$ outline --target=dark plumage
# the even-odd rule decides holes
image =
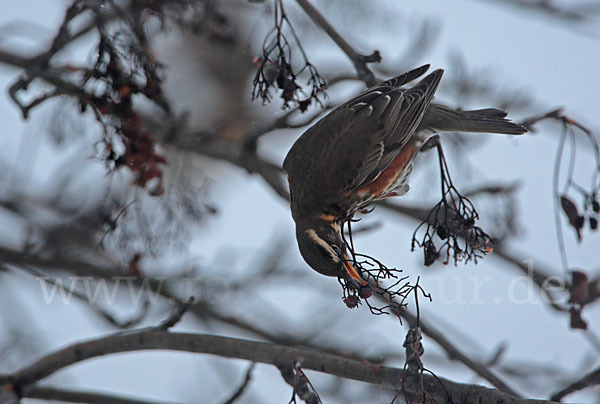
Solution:
[[[438,131],[460,131],[517,134],[526,133],[526,128],[504,119],[506,112],[495,109],[485,109],[473,111],[460,111],[432,102],[444,71],[440,69],[433,71],[412,88],[404,89],[400,87],[423,75],[430,66],[425,65],[375,86],[336,108],[310,128],[298,139],[287,154],[283,166],[289,181],[292,213],[297,229],[296,233],[300,251],[308,264],[320,273],[332,276],[343,276],[349,271],[352,279],[359,275],[351,273],[340,232],[340,222],[350,216],[354,211],[376,199],[405,192],[414,158],[427,137]]]

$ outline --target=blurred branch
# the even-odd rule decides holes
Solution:
[[[211,305],[205,302],[199,302],[191,307],[192,312],[200,317],[207,317],[220,322],[239,328],[268,340],[286,344],[287,345],[313,345],[307,340],[299,339],[293,336],[275,335],[259,328],[255,325],[244,320],[229,315],[225,315],[214,310]],[[505,389],[506,387],[500,382],[482,365],[464,355],[457,349],[439,332],[425,324],[422,326],[426,335],[430,337],[444,348],[451,359],[459,360],[475,371],[479,375],[489,380],[498,387]],[[172,299],[178,297],[169,293],[167,288],[157,288],[165,298]],[[414,324],[417,320],[408,312],[403,312],[403,317]],[[72,268],[79,267],[79,264],[71,264],[65,265]],[[98,272],[108,273],[112,271],[106,271],[99,269]],[[28,262],[35,261],[31,258],[27,258]],[[43,263],[38,260],[38,264]],[[14,260],[17,257],[12,256]],[[333,348],[334,352],[338,350]]]
[[[228,315],[223,314],[217,311],[207,302],[198,302],[189,309],[201,318],[209,318],[241,329],[268,340],[289,345],[312,345],[309,340],[301,339],[292,336],[276,335],[262,329],[250,322]],[[23,262],[33,265],[45,266],[51,268],[67,268],[80,275],[108,276],[112,274],[123,274],[122,270],[116,269],[111,270],[100,266],[87,264],[83,262],[71,262],[64,260],[49,260],[28,255],[3,250],[0,257],[15,264]],[[447,353],[450,359],[458,360],[497,387],[503,390],[512,391],[483,365],[465,355],[458,349],[437,330],[426,323],[421,325],[423,332],[439,344]],[[158,292],[166,298],[180,300],[177,296],[169,292],[168,288],[162,288],[160,283],[150,280],[150,285],[153,290]],[[416,317],[407,311],[402,311],[401,315],[411,324],[416,324]],[[409,213],[417,216],[426,214],[423,208],[414,208],[414,212]],[[495,187],[486,187],[479,192],[488,192],[490,188],[495,191]],[[135,284],[142,284],[149,279],[135,280]],[[319,346],[320,349],[330,349],[334,352],[339,351],[334,348],[327,348]],[[403,208],[403,214],[408,213]]]
[[[149,304],[148,300],[145,300],[138,314],[127,320],[120,320],[111,314],[104,308],[97,303],[91,300],[88,295],[75,289],[67,290],[64,287],[63,283],[56,280],[48,276],[25,264],[13,264],[15,268],[18,268],[35,277],[37,280],[45,282],[57,288],[62,289],[66,293],[85,303],[100,317],[112,325],[118,328],[124,329],[133,327],[137,325],[146,318],[149,308]],[[5,267],[6,266],[0,263],[0,268]]]
[[[536,12],[540,14],[545,15],[561,20],[571,22],[581,22],[586,20],[590,20],[592,16],[596,16],[600,15],[600,7],[597,2],[591,1],[586,4],[577,5],[561,6],[557,5],[553,0],[493,0],[497,3],[501,3]]]
[[[327,84],[316,68],[309,60],[308,56],[303,47],[299,37],[284,8],[283,0],[274,0],[274,27],[269,31],[264,40],[260,59],[255,59],[258,68],[253,80],[252,99],[261,98],[264,105],[271,100],[270,89],[275,85],[282,90],[281,97],[284,101],[282,108],[288,108],[291,103],[296,103],[302,112],[315,100],[316,104],[322,106],[322,98],[326,97]],[[297,80],[298,75],[306,71],[309,75],[310,93],[307,98],[299,99],[299,92],[305,94]],[[302,56],[304,64],[298,71],[292,64],[292,49],[297,49]],[[290,40],[285,33],[285,26],[292,35]]]
[[[449,357],[463,363],[477,374],[487,380],[499,389],[512,392],[512,389],[500,380],[484,365],[470,358],[455,347],[439,332],[433,328],[425,326],[422,331],[435,341],[447,352]],[[386,201],[381,201],[378,204],[405,216],[421,221],[426,220],[429,210],[421,208],[403,206],[392,204]],[[496,194],[504,192],[510,192],[513,186],[505,187],[493,185],[489,185],[482,188],[471,191],[469,195],[475,195],[483,193],[489,193]],[[531,270],[521,261],[503,252],[498,252],[497,256],[512,264],[517,266],[521,271],[526,271]],[[549,278],[548,274],[533,268],[531,274],[536,284],[541,288],[545,280]],[[226,160],[244,168],[243,159],[229,155]],[[280,171],[279,167],[269,166],[266,171]],[[406,312],[405,317],[410,323],[416,321],[410,318],[410,313]],[[287,199],[287,191],[285,194],[278,192],[279,195]],[[555,303],[551,302],[552,305],[558,307]],[[257,157],[255,157],[257,161],[261,160]],[[549,285],[553,285],[552,281]]]
[[[16,252],[0,247],[0,261],[16,267],[33,266],[51,271],[66,271],[78,277],[90,277],[107,280],[127,278],[127,286],[131,285],[141,288],[147,288],[154,294],[160,295],[166,300],[182,307],[187,303],[169,288],[165,286],[165,278],[157,279],[145,277],[141,278],[131,276],[127,277],[122,276],[128,272],[125,267],[92,264],[79,260],[72,260],[65,258],[61,259],[40,257],[27,253]],[[204,300],[200,300],[189,306],[189,311],[200,319],[208,319],[229,326],[258,338],[264,339],[282,345],[293,345],[316,348],[335,354],[345,353],[336,345],[315,344],[310,337],[299,337],[293,334],[275,333],[260,327],[250,320],[225,313],[209,302]],[[85,301],[89,300],[87,296],[82,296]]]
[[[252,373],[255,367],[255,363],[252,363],[248,368],[244,379],[242,383],[229,399],[228,399],[223,403],[226,404],[234,404],[242,395],[246,389],[249,385],[249,383],[252,377]]]
[[[451,94],[459,107],[466,107],[474,100],[480,100],[504,110],[521,112],[533,110],[537,110],[539,102],[532,96],[530,91],[514,85],[509,88],[500,84],[497,75],[491,72],[489,67],[478,68],[470,65],[466,59],[464,54],[459,51],[452,51],[449,56],[448,76],[445,77],[442,90],[443,94]]]
[[[527,260],[514,254],[509,252],[505,248],[501,247],[494,250],[494,256],[498,257],[510,264],[532,280],[535,285],[544,293],[548,294],[548,304],[554,309],[560,312],[569,312],[568,308],[560,305],[555,302],[556,299],[551,295],[551,290],[548,290],[548,286],[557,287],[564,287],[565,291],[570,288],[569,282],[564,279],[562,284],[557,281],[555,276],[552,275],[552,271],[545,269],[540,269],[540,265],[529,265]]]
[[[404,307],[399,307],[394,313],[407,321],[409,327],[414,328],[420,327],[421,331],[427,336],[437,343],[446,353],[451,360],[455,360],[462,363],[488,382],[501,391],[505,392],[514,396],[519,395],[489,370],[487,366],[472,359],[466,354],[462,352],[444,336],[442,332],[437,330],[434,326],[429,325],[420,318],[413,314]],[[390,299],[384,294],[377,293],[378,288],[373,285],[373,289],[378,298],[385,300],[387,304],[393,305],[392,307],[397,306],[397,301]]]
[[[277,366],[285,382],[293,388],[292,397],[288,404],[296,404],[296,395],[307,404],[323,404],[319,396],[314,387],[306,375],[302,370],[299,361],[292,364],[281,364]]]
[[[417,317],[404,308],[399,314],[408,322],[410,327],[416,327],[420,322],[420,327],[423,333],[437,343],[448,355],[450,359],[458,361],[462,363],[478,375],[490,383],[499,390],[518,397],[517,393],[493,373],[487,366],[472,359],[466,354],[462,352],[447,339],[442,332],[420,319],[418,324]]]
[[[37,57],[29,58],[19,55],[15,53],[0,49],[0,63],[23,69],[26,73],[26,77],[22,77],[12,84],[8,91],[10,97],[21,110],[24,119],[27,119],[30,109],[38,105],[52,97],[60,95],[69,95],[83,102],[87,95],[85,91],[77,85],[63,79],[59,75],[68,70],[66,67],[60,68],[54,67],[50,68],[40,65]],[[26,105],[18,98],[17,93],[21,90],[26,90],[29,85],[36,78],[40,78],[55,87],[55,90],[38,97]]]
[[[173,144],[179,148],[228,162],[246,170],[250,173],[255,173],[261,176],[276,193],[285,200],[289,200],[289,194],[283,178],[283,173],[280,166],[266,161],[257,156],[256,151],[253,147],[240,147],[221,140],[211,134],[203,132],[195,132],[178,136],[173,140]]]
[[[161,330],[167,330],[175,326],[181,320],[183,316],[190,308],[194,304],[195,299],[192,295],[187,302],[178,305],[178,306],[168,318],[155,328]]]
[[[551,400],[559,402],[566,396],[577,391],[590,387],[600,385],[600,368],[598,368],[588,374],[581,379],[574,382],[552,395]]]
[[[16,267],[33,266],[51,271],[66,271],[77,277],[91,277],[95,279],[103,279],[108,281],[116,279],[126,279],[128,283],[121,283],[122,285],[143,288],[155,295],[160,295],[166,300],[183,308],[188,303],[164,283],[167,280],[163,278],[157,279],[145,277],[122,276],[127,273],[127,268],[117,266],[111,267],[106,265],[91,264],[84,261],[65,258],[50,258],[40,257],[27,253],[19,253],[0,247],[0,261]],[[264,340],[283,345],[308,347],[334,354],[354,355],[353,353],[341,350],[337,344],[314,343],[315,336],[301,336],[291,333],[276,333],[261,327],[246,317],[240,317],[224,312],[216,305],[204,300],[198,300],[189,306],[189,312],[202,320],[210,320],[233,328],[239,331]],[[94,306],[89,304],[89,298],[83,294],[82,299],[90,308],[97,310]],[[115,319],[119,326],[124,324]],[[376,360],[378,356],[374,355],[372,359]],[[264,282],[264,277],[259,278]]]
[[[76,261],[60,257],[42,257],[25,252],[18,252],[4,247],[0,247],[0,262],[19,266],[26,265],[34,266],[40,268],[69,271],[79,276],[89,276],[101,278],[118,277],[127,274],[127,269],[123,267],[115,266],[113,268],[103,265],[94,264],[80,260]]]
[[[493,256],[497,257],[517,268],[521,272],[531,278],[538,287],[545,292],[548,292],[546,286],[561,286],[569,287],[569,283],[565,281],[565,283],[561,285],[552,276],[552,271],[543,270],[527,265],[527,261],[510,253],[501,246],[494,249]],[[391,211],[411,218],[418,221],[426,220],[429,210],[425,208],[394,204],[387,201],[379,201],[377,204]],[[569,310],[555,303],[550,298],[549,304],[556,310],[564,312]]]
[[[259,138],[277,129],[295,129],[305,127],[321,117],[329,110],[333,109],[335,106],[330,104],[326,104],[317,112],[310,116],[305,118],[297,123],[291,123],[289,120],[293,114],[302,109],[299,107],[294,107],[270,123],[255,129],[249,131],[244,137],[245,144],[252,148],[253,143],[255,145]]]
[[[573,283],[569,286],[570,295],[564,309],[570,313],[570,328],[588,330],[588,325],[581,315],[584,306],[600,298],[595,282],[589,282],[586,270],[575,270],[569,266],[563,228],[563,214],[567,217],[569,226],[574,230],[578,241],[582,241],[582,230],[587,227],[592,231],[597,231],[600,217],[600,203],[598,199],[600,194],[600,141],[590,130],[577,121],[564,114],[560,108],[525,120],[529,126],[544,120],[552,120],[561,124],[562,128],[554,161],[553,184],[553,197],[556,234],[563,272],[569,273]],[[590,186],[581,185],[580,181],[576,180],[574,174],[577,157],[578,141],[583,137],[588,142],[586,148],[592,152],[595,162],[588,170]],[[588,332],[586,335],[595,348],[599,349],[598,338]],[[580,198],[584,200],[579,205],[573,201]],[[544,289],[545,282],[540,288]],[[566,174],[562,174],[565,167]],[[553,301],[552,306],[557,308]]]
[[[550,270],[539,269],[539,265],[528,265],[526,260],[518,257],[506,251],[501,247],[495,249],[495,256],[501,259],[515,267],[534,282],[533,283],[543,292],[547,294],[548,298],[543,300],[556,310],[565,313],[570,313],[569,309],[558,304],[552,294],[548,287],[564,287],[565,291],[570,289],[569,282],[565,280],[561,283],[557,281]],[[486,366],[473,360],[466,355],[462,353],[436,329],[421,323],[421,327],[424,334],[428,336],[438,343],[448,354],[451,359],[455,359],[461,362],[485,379],[501,390],[511,389],[491,373]],[[412,218],[418,221],[426,220],[429,211],[425,208],[402,206],[385,201],[381,201],[376,204],[384,207],[389,210]],[[416,326],[417,322],[415,317],[403,308],[397,311],[399,315],[406,319],[411,327]],[[585,335],[591,344],[597,349],[597,344],[594,335],[588,332]],[[375,292],[378,289],[372,288]]]
[[[81,87],[61,78],[60,74],[74,70],[67,66],[58,68],[49,66],[50,59],[70,43],[93,30],[101,20],[106,22],[116,16],[114,12],[104,13],[100,17],[101,9],[97,9],[98,17],[87,23],[83,27],[72,33],[68,26],[74,18],[91,8],[84,6],[84,2],[74,1],[70,7],[66,10],[64,18],[49,48],[45,51],[33,57],[25,57],[6,50],[0,49],[0,63],[20,68],[25,71],[27,77],[22,77],[10,87],[9,92],[10,97],[21,109],[24,119],[27,119],[30,110],[48,99],[58,95],[70,95],[84,102],[87,94]],[[26,90],[28,86],[37,76],[56,88],[55,90],[36,98],[25,106],[17,97],[17,91]]]
[[[524,120],[520,124],[525,127],[530,131],[536,132],[536,129],[532,126],[537,123],[543,120],[548,119],[560,119],[561,116],[563,116],[563,108],[557,108],[546,113],[535,115]]]
[[[340,377],[393,388],[400,390],[404,372],[400,369],[371,364],[366,362],[306,349],[289,347],[267,343],[213,335],[174,333],[151,329],[115,334],[74,344],[54,352],[13,374],[0,377],[0,385],[4,388],[13,388],[26,396],[33,384],[59,370],[85,360],[110,354],[143,350],[168,350],[208,354],[269,364],[276,366],[283,363],[301,363],[302,367]],[[489,404],[500,403],[508,404],[551,403],[551,401],[520,399],[505,393],[480,386],[456,383],[449,380],[423,375],[424,382],[428,387],[428,393],[439,403],[449,403],[448,396],[464,404],[485,402]],[[411,392],[416,391],[419,387],[410,382],[411,378],[406,378],[403,391]]]
[[[372,71],[368,68],[367,63],[373,63],[380,62],[381,58],[379,51],[375,50],[371,55],[363,55],[355,51],[353,47],[340,35],[320,12],[317,8],[316,8],[307,0],[296,0],[297,2],[311,19],[316,24],[324,30],[336,44],[348,57],[352,62],[357,72],[358,77],[369,87],[373,86],[377,81]]]
[[[105,404],[169,404],[168,402],[160,401],[152,401],[140,399],[132,399],[119,396],[100,393],[95,393],[39,386],[35,385],[27,389],[27,393],[22,397],[33,399],[40,400],[94,404],[100,403]]]
[[[262,354],[264,363],[279,364],[272,361],[275,355],[289,365],[301,357],[303,367],[307,367],[305,359],[318,370],[323,368],[323,359],[334,374],[355,371],[349,378],[360,380],[373,378],[375,384],[398,387],[399,369],[380,367],[362,363],[363,367],[350,363],[350,370],[344,370],[348,364],[339,362],[348,358],[323,357],[323,353],[262,343],[206,335],[172,334],[164,331],[178,322],[188,308],[200,317],[204,316],[272,341],[278,340],[292,344],[308,343],[309,339],[274,334],[262,329],[249,320],[223,314],[208,302],[183,305],[167,322],[161,325],[162,330],[144,331],[117,335],[74,345],[47,357],[34,365],[8,377],[0,376],[0,383],[16,381],[18,390],[26,386],[29,393],[34,392],[36,387],[30,384],[61,368],[85,359],[110,353],[141,349],[173,349],[239,358]],[[70,36],[68,26],[74,15],[79,15],[77,0],[70,8],[49,50],[33,58],[23,57],[0,49],[0,63],[8,64],[25,70],[23,76],[10,88],[9,93],[26,118],[30,110],[48,99],[61,95],[68,95],[80,100],[83,104],[90,103],[86,90],[68,80],[69,66],[50,67],[49,62],[53,55],[76,37],[92,30],[97,25],[95,21]],[[274,129],[293,126],[288,123],[291,111],[268,126],[247,136],[248,140],[240,145],[224,142],[215,137],[201,133],[192,133],[173,140],[176,147],[225,161],[261,176],[276,193],[284,199],[289,198],[280,167],[259,157],[257,153],[257,140],[260,135]],[[91,264],[48,255],[37,256],[0,249],[0,258],[23,268],[29,265],[37,265],[51,269],[65,269],[79,274],[86,273],[102,277],[119,276],[127,272],[127,268],[107,268],[102,265]],[[353,63],[359,77],[369,86],[377,80],[367,64],[380,61],[378,50],[367,56],[359,53],[343,38],[308,0],[296,0],[313,21],[325,31]],[[471,359],[450,343],[440,331],[421,322],[422,330],[443,348],[451,359],[457,359],[501,390],[514,394],[512,390],[490,372],[488,367]],[[469,397],[460,401],[470,403],[475,390],[479,395],[476,402],[534,402],[530,400],[518,400],[478,386],[468,386],[444,381],[445,388],[452,387],[461,399],[469,391]],[[28,87],[36,76],[55,87],[54,91],[47,92],[29,103],[22,102],[17,94]],[[139,37],[141,45],[146,45],[143,26],[132,23],[132,29]],[[252,367],[249,368],[244,382],[230,400],[232,401],[243,392],[248,384]],[[547,276],[535,272],[536,285],[543,289]],[[159,290],[163,297],[176,294],[168,290],[161,290],[160,284],[151,281],[150,286]],[[404,309],[399,315],[416,325],[417,318]],[[170,108],[163,98],[148,97],[169,112]],[[512,256],[498,255],[523,270],[523,266]],[[555,9],[549,0],[529,3]],[[446,402],[446,390],[438,392],[440,402]],[[410,214],[423,214],[418,208],[407,208]],[[393,379],[378,379],[382,370]],[[316,115],[308,121],[294,126],[302,126],[310,123],[320,115]],[[526,3],[522,0],[505,0],[514,3]],[[134,280],[137,286],[148,279]],[[492,397],[482,396],[487,390]],[[125,398],[119,402],[129,402]],[[288,350],[282,353],[282,347]]]

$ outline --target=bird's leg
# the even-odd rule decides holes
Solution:
[[[356,261],[354,254],[354,246],[353,241],[351,224],[353,220],[354,214],[354,212],[352,212],[346,221],[348,228],[348,234],[350,242],[349,247],[350,247],[350,251],[352,255],[352,260]]]
[[[438,146],[440,143],[440,139],[439,135],[436,134],[428,139],[427,140],[420,148],[420,152],[423,152],[431,149]]]
[[[374,209],[376,207],[370,205],[367,205],[358,209],[358,212],[361,214],[365,215],[371,213]]]

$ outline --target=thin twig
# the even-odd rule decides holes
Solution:
[[[190,308],[194,304],[195,299],[192,295],[187,302],[179,305],[175,311],[164,321],[158,326],[156,328],[160,330],[167,330],[171,328],[177,324],[181,320],[183,316]]]
[[[252,377],[252,373],[255,367],[255,363],[252,363],[248,368],[244,379],[241,385],[236,390],[229,399],[228,399],[222,404],[233,404],[236,400],[240,398],[246,389],[249,385],[249,383]]]
[[[13,264],[12,267],[23,270],[25,272],[35,277],[37,280],[45,282],[65,291],[69,295],[83,302],[97,314],[106,321],[118,328],[124,329],[136,326],[147,316],[149,308],[149,301],[145,300],[138,314],[127,320],[120,320],[111,314],[104,308],[97,303],[87,294],[79,291],[73,288],[69,290],[65,290],[63,283],[45,274],[26,264]]]
[[[228,162],[245,169],[250,173],[255,173],[262,177],[273,190],[281,197],[286,200],[289,200],[289,194],[284,179],[281,167],[258,157],[253,150],[237,150],[230,144],[223,143],[216,139],[205,141],[205,133],[190,133],[185,135],[176,137],[173,145],[184,150],[192,150],[196,153]]]
[[[551,400],[560,402],[566,396],[580,390],[590,387],[600,385],[600,368],[597,368],[579,380],[574,382],[552,395]]]
[[[420,319],[405,308],[401,307],[395,312],[408,322],[409,327],[414,328],[420,327],[423,333],[434,341],[447,353],[449,358],[461,362],[477,374],[489,382],[498,389],[514,396],[518,398],[518,394],[495,375],[484,365],[472,359],[456,347],[444,336],[442,332],[437,330],[435,327]],[[377,297],[385,300],[387,304],[395,305],[393,301],[388,301],[386,296],[377,294]]]
[[[496,3],[505,4],[535,12],[555,18],[564,22],[575,23],[581,23],[592,20],[592,17],[600,15],[600,8],[596,2],[591,1],[586,4],[582,4],[574,6],[568,3],[561,7],[559,2],[555,2],[547,0],[495,0]]]
[[[277,365],[278,368],[285,382],[293,388],[292,396],[288,404],[296,404],[296,395],[307,404],[323,404],[313,385],[302,370],[300,363],[296,361],[291,365],[286,363]]]
[[[559,191],[560,171],[562,157],[564,150],[564,146],[567,134],[566,128],[561,132],[560,140],[558,145],[554,164],[553,183],[553,197],[554,211],[555,225],[556,229],[555,234],[557,238],[557,242],[559,249],[559,253],[561,258],[562,266],[564,272],[568,271],[569,267],[562,226],[562,218],[560,215],[560,195]]]

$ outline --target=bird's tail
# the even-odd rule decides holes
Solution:
[[[418,129],[427,129],[437,131],[495,133],[516,135],[526,133],[527,129],[520,125],[505,119],[507,113],[501,110],[492,108],[467,111],[460,111],[440,104],[432,103],[426,112]]]

